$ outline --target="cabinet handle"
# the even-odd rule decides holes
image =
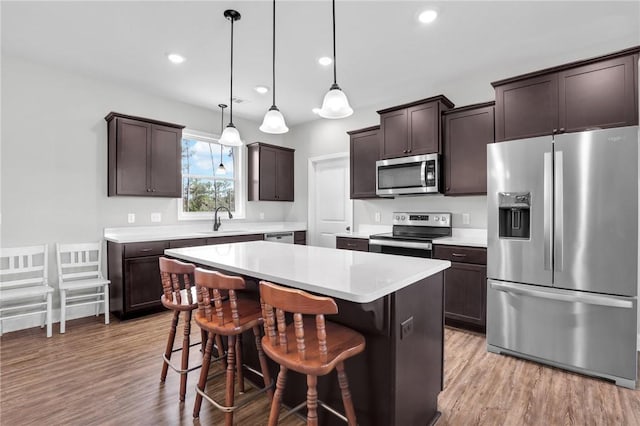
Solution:
[[[350,247],[356,247],[356,244],[352,243],[347,243],[347,246]]]
[[[452,256],[457,257],[466,257],[466,254],[452,253]]]
[[[151,192],[151,190],[152,189],[148,188],[147,187],[146,192]]]
[[[560,133],[564,133],[565,132],[565,128],[561,128],[559,129]]]
[[[552,131],[553,134],[556,134],[558,130],[559,129],[555,129],[555,127]]]
[[[411,153],[413,151],[411,149],[407,151],[407,153]]]
[[[146,248],[144,249],[140,249],[140,252],[149,252],[153,250],[150,248]]]
[[[155,192],[156,192],[156,189],[155,188],[150,191]]]

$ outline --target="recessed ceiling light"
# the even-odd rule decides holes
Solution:
[[[254,88],[255,91],[260,94],[266,94],[269,90],[270,89],[266,86],[259,85]]]
[[[420,13],[418,17],[419,21],[422,23],[430,23],[434,21],[437,17],[438,15],[437,11],[432,9],[428,9]]]
[[[183,63],[186,59],[182,56],[176,53],[171,53],[167,55],[167,57],[172,63],[177,64]]]
[[[320,65],[327,66],[331,64],[333,62],[331,58],[325,56],[318,59],[318,62]]]
[[[316,108],[312,108],[312,112],[315,114],[318,114],[319,113],[321,109],[317,107]]]

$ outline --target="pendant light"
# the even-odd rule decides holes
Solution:
[[[239,133],[233,123],[233,48],[233,31],[234,21],[239,20],[241,17],[240,13],[234,10],[224,10],[224,17],[231,22],[231,46],[230,89],[230,119],[229,123],[220,136],[219,143],[228,146],[241,146],[242,144]]]
[[[336,76],[336,64],[335,17],[335,0],[332,0],[333,22],[333,61],[334,81],[330,89],[326,94],[323,101],[322,107],[318,114],[323,118],[332,119],[338,119],[347,117],[353,114],[353,110],[350,106],[347,97],[340,87],[338,86]]]
[[[275,100],[275,0],[273,0],[273,35],[272,58],[272,105],[266,113],[262,125],[258,128],[263,132],[273,134],[282,134],[288,132],[289,130],[285,123],[284,117],[277,107]]]
[[[220,147],[220,163],[215,172],[216,175],[225,175],[226,173],[226,169],[223,163],[223,145],[219,143]],[[223,130],[223,122],[224,109],[228,106],[225,104],[221,104],[217,105],[221,108],[221,133]]]

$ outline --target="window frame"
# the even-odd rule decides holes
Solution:
[[[243,175],[244,153],[243,146],[237,147],[227,147],[233,149],[233,161],[234,175],[233,174],[235,206],[232,220],[237,219],[244,219],[246,214],[246,207],[243,182]],[[183,207],[184,193],[177,201],[177,217],[178,221],[202,220],[213,220],[214,216],[214,212],[184,212]],[[197,140],[201,142],[212,143],[218,144],[220,135],[185,128],[182,133],[181,144],[182,149],[183,139]],[[185,189],[183,183],[185,176],[203,179],[216,179],[215,175],[210,176],[204,175],[190,174],[186,175],[181,172],[181,191]],[[228,212],[221,210],[217,215],[224,219],[228,219]],[[181,171],[182,169],[182,157],[181,159]]]

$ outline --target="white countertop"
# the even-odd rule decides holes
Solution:
[[[235,223],[223,221],[221,228],[217,231],[212,230],[212,221],[210,222],[185,225],[153,226],[112,228],[105,228],[104,233],[104,238],[108,241],[119,243],[172,240],[178,239],[219,237],[240,235],[259,234],[274,232],[283,232],[302,231],[306,230],[306,223],[302,222],[281,222]]]
[[[378,299],[450,267],[449,261],[336,249],[262,241],[247,242],[193,247],[165,250],[165,254],[188,261],[258,278],[316,293],[359,303],[367,303]]]
[[[433,244],[438,245],[454,245],[474,247],[487,247],[487,229],[457,228],[453,228],[451,237],[438,238],[433,240]]]

